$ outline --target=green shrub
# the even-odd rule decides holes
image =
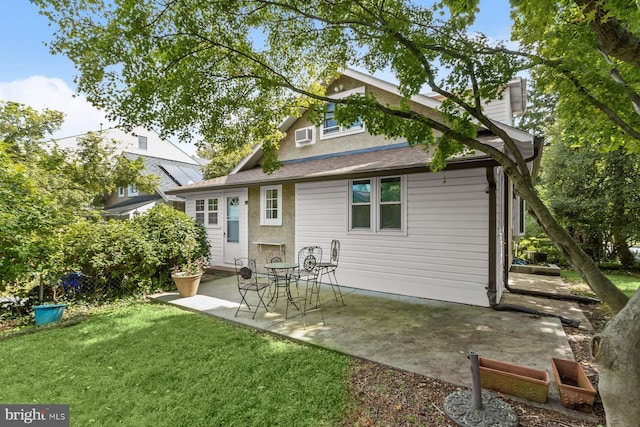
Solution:
[[[64,255],[66,272],[82,272],[84,279],[82,284],[95,299],[115,295],[142,294],[161,289],[168,289],[172,284],[170,276],[170,268],[190,258],[209,257],[209,247],[204,227],[185,214],[165,205],[160,205],[130,221],[83,221],[69,227],[65,236]],[[195,238],[198,244],[195,248],[189,248],[183,243],[189,238]]]
[[[528,237],[527,238],[521,239],[517,246],[516,257],[524,259],[528,259],[527,254],[528,251],[534,251],[547,254],[547,262],[552,264],[563,265],[567,265],[567,263],[553,243],[548,237]]]

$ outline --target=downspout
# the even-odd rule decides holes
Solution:
[[[504,287],[511,293],[546,298],[560,300],[574,301],[584,303],[601,303],[599,299],[574,295],[562,295],[538,291],[523,289],[511,288],[508,283],[509,259],[509,253],[505,250],[505,256],[504,267],[505,271],[504,280]],[[534,137],[534,152],[531,157],[524,160],[528,163],[541,156],[544,139],[540,137]],[[505,209],[505,235],[508,236],[509,226],[511,222],[510,214],[510,210]],[[509,179],[505,174],[505,179],[504,200],[507,202],[509,194]],[[534,163],[534,167],[532,173],[532,179],[536,176],[539,168],[535,166],[540,163]]]
[[[497,303],[496,275],[497,243],[497,230],[496,219],[497,211],[496,182],[492,167],[486,167],[486,175],[488,183],[489,212],[488,225],[489,231],[488,278],[487,295],[489,302],[491,308],[498,311],[510,311],[526,313],[541,316],[558,318],[563,324],[577,328],[580,322],[558,314],[546,312],[523,306],[511,304],[501,304]],[[504,284],[511,293],[512,289],[508,287],[508,283]]]
[[[489,304],[493,307],[496,303],[497,296],[496,281],[496,249],[497,235],[496,216],[497,211],[496,200],[496,184],[493,167],[486,167],[486,176],[488,184],[488,190],[487,188],[489,206],[488,221],[489,236],[488,243],[488,278],[487,295],[489,300]]]

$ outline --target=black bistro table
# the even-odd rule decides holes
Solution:
[[[292,273],[298,268],[298,263],[288,262],[274,262],[265,264],[264,267],[272,272],[276,286],[276,291],[268,305],[272,303],[275,296],[277,302],[278,287],[285,287],[288,302],[287,305],[287,310],[289,303],[293,304],[295,308],[299,310],[291,294],[290,285]],[[280,283],[283,279],[285,283]]]

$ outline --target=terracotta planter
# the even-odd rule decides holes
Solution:
[[[174,273],[172,277],[179,293],[183,297],[190,297],[196,295],[202,275],[202,273],[195,275],[185,275],[181,273]]]
[[[480,357],[479,359],[480,379],[482,387],[518,397],[541,403],[546,403],[548,396],[548,390],[550,382],[548,371],[539,370]]]
[[[554,376],[560,395],[563,406],[572,409],[588,413],[592,413],[596,393],[595,389],[579,363],[574,361],[552,358],[551,362]]]

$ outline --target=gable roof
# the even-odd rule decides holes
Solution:
[[[165,159],[195,165],[201,164],[174,144],[168,140],[161,138],[157,131],[140,126],[136,126],[131,132],[115,127],[94,132],[110,140],[115,140],[118,145],[119,154],[127,153]],[[56,139],[56,143],[62,148],[68,148],[73,149],[77,148],[77,143],[78,139],[87,135],[87,133],[73,136]],[[138,136],[147,137],[147,148],[140,148],[138,145]]]
[[[244,187],[257,185],[340,179],[423,172],[427,172],[432,159],[432,151],[425,151],[423,146],[411,147],[406,142],[314,156],[283,161],[280,169],[270,174],[264,173],[259,165],[263,155],[260,143],[228,175],[168,190],[166,194],[178,194],[182,193]],[[540,142],[530,134],[503,123],[493,120],[493,122],[513,138],[520,147],[523,154],[527,161],[539,158],[537,149]],[[483,153],[456,156],[447,162],[447,169],[490,166],[498,166],[495,161]],[[400,95],[397,86],[379,79],[348,68],[343,75],[395,95]],[[426,95],[413,95],[412,102],[434,109],[441,105],[441,101]],[[504,142],[491,132],[484,130],[478,139],[485,143],[502,148]],[[280,124],[279,128],[283,133],[290,129],[299,118],[290,116]]]

